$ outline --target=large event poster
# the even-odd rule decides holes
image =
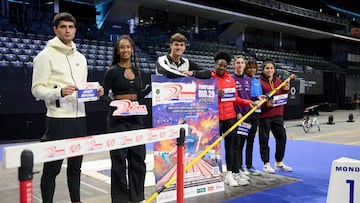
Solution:
[[[152,97],[153,127],[159,127],[187,123],[189,127],[188,132],[185,136],[184,161],[184,167],[189,163],[219,137],[218,107],[217,102],[217,79],[202,80],[188,77],[170,79],[162,76],[152,75]],[[224,190],[224,186],[222,174],[221,152],[219,143],[206,154],[184,174],[185,179],[184,188],[185,198],[216,192]],[[154,142],[154,162],[155,160],[154,172],[156,180],[156,189],[158,190],[172,178],[176,173],[177,162],[176,139]],[[176,185],[174,183],[164,191],[160,193],[157,198],[157,202],[164,202],[176,200]]]

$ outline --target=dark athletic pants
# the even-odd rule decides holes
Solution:
[[[238,173],[240,168],[242,167],[243,161],[243,155],[242,157],[244,147],[246,142],[245,157],[245,163],[247,168],[248,168],[252,167],[253,153],[253,147],[254,141],[258,126],[259,121],[259,117],[258,113],[253,113],[244,121],[251,124],[251,127],[247,136],[237,134],[236,136],[240,137],[239,138],[239,143],[235,145],[234,153],[235,153],[236,164],[235,169],[237,169],[233,172]]]
[[[283,117],[270,117],[272,118],[259,119],[259,134],[260,152],[263,163],[265,163],[269,162],[269,157],[270,149],[268,144],[270,131],[270,129],[276,141],[275,160],[275,161],[280,162],[282,161],[284,157],[287,138],[286,135],[286,131],[284,127],[284,124]]]
[[[43,139],[44,141],[57,140],[67,138],[79,137],[87,135],[86,130],[86,118],[46,118],[46,131]],[[41,179],[41,191],[43,203],[52,203],[55,189],[55,182],[56,176],[60,173],[61,167],[63,160],[53,161],[44,163],[42,176]],[[81,172],[82,156],[67,158],[67,182],[70,195],[71,202],[80,202],[80,178]]]
[[[235,162],[236,157],[233,156],[235,155],[234,150],[235,144],[237,144],[240,142],[238,141],[239,137],[237,136],[236,135],[236,131],[234,130],[230,133],[224,138],[225,140],[224,147],[225,145],[225,157],[226,161],[227,171],[231,171],[233,172],[237,169],[233,168],[236,166]],[[236,120],[235,117],[234,119],[222,120],[220,120],[220,133],[222,134],[228,130],[231,126],[235,124]]]
[[[144,186],[146,171],[145,159],[146,153],[146,149],[145,145],[141,145],[132,147],[110,151],[111,160],[112,164],[111,171],[111,191],[112,203],[116,203],[139,202],[144,200]],[[137,116],[114,117],[109,113],[107,121],[108,127],[108,132],[118,132],[141,129],[145,127],[144,126],[141,117]],[[128,167],[126,167],[126,161],[127,159]],[[128,181],[127,179],[126,174],[128,174]]]

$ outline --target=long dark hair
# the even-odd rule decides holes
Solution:
[[[141,83],[141,87],[143,86],[142,81],[142,79],[140,71],[139,61],[137,57],[136,56],[135,48],[135,44],[134,42],[129,35],[121,35],[119,39],[115,43],[113,48],[112,59],[110,67],[112,67],[117,64],[121,61],[121,58],[119,52],[119,45],[120,41],[124,39],[129,41],[131,45],[133,51],[131,55],[131,62],[132,64],[131,68],[133,71],[136,77],[139,77]],[[133,66],[134,63],[135,66]]]

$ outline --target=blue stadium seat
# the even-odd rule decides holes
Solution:
[[[105,55],[106,54],[105,50],[99,50],[101,49],[97,50],[97,54],[99,55]],[[104,57],[105,57],[106,56],[104,56]]]
[[[82,41],[84,46],[84,44],[90,44],[90,40],[86,39],[83,39]]]
[[[37,39],[41,40],[42,41],[47,41],[47,37],[45,35],[41,34],[37,34]]]
[[[22,49],[23,49],[27,48],[27,44],[25,44],[21,42],[17,43],[16,44],[17,48]]]
[[[90,54],[97,54],[97,50],[92,48],[91,48],[88,50]]]
[[[10,53],[10,49],[6,47],[0,47],[0,53],[5,54]]]
[[[112,52],[113,50],[113,46],[109,46],[108,45],[107,50]]]
[[[16,61],[17,60],[17,56],[14,54],[5,54],[4,56],[5,60],[10,61]]]
[[[39,50],[40,49],[39,45],[35,44],[30,44],[28,45],[29,49],[31,49],[35,51],[35,50]]]
[[[21,39],[25,37],[25,34],[22,32],[17,32],[16,31],[15,36]]]
[[[78,51],[83,54],[87,54],[88,53],[88,49],[80,48],[79,47]]]
[[[97,59],[97,55],[96,54],[92,54],[88,53],[90,54],[86,54],[86,58],[91,59]]]
[[[148,63],[140,63],[140,68],[143,69],[148,69]]]
[[[33,64],[32,61],[28,61],[30,62],[24,62],[24,67],[29,68],[33,68]]]
[[[106,50],[108,48],[105,46],[100,45],[99,47],[98,45],[98,49],[101,50]]]
[[[93,66],[96,64],[94,59],[87,59],[87,64]]]
[[[27,62],[31,61],[31,59],[29,55],[19,55],[17,56],[19,61],[23,62]]]
[[[9,38],[5,36],[0,36],[0,41],[3,42],[8,42],[9,40]]]
[[[3,45],[8,48],[10,48],[10,49],[15,47],[15,44],[12,42],[3,42]]]
[[[23,49],[24,54],[31,56],[35,55],[34,50],[30,49]]]
[[[36,39],[36,35],[32,33],[27,33],[27,38],[32,39]]]
[[[106,60],[106,59],[105,55],[99,54],[97,54],[97,59],[102,60]]]
[[[3,60],[1,60],[0,63],[0,67],[3,68],[10,67],[10,62]]]
[[[5,36],[10,37],[15,37],[15,35],[13,31],[7,30],[3,32]]]
[[[11,49],[13,54],[17,55],[21,55],[23,53],[22,49],[16,48],[12,48],[14,49]]]
[[[10,41],[14,43],[18,43],[21,42],[21,39],[17,37],[12,37],[11,36]]]
[[[38,39],[34,39],[32,40],[34,44],[39,45],[40,45],[44,42],[43,41]]]
[[[97,65],[93,67],[95,68],[95,69],[99,71],[104,71],[105,69],[105,67],[103,66],[99,66]]]
[[[90,49],[97,50],[98,48],[98,46],[93,44],[91,46],[90,44]]]
[[[84,44],[81,45],[81,48],[85,49],[89,49],[90,46],[89,45],[84,43]]]
[[[28,44],[32,43],[32,39],[27,38],[23,38],[21,39],[24,44]]]
[[[12,67],[17,68],[23,68],[24,66],[23,62],[17,61],[18,60],[14,61],[11,61],[10,63]]]
[[[102,60],[96,60],[96,65],[99,66],[107,66],[107,65],[106,61]]]

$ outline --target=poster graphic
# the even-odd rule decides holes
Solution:
[[[159,127],[187,123],[189,127],[188,132],[185,136],[184,161],[184,167],[189,163],[219,137],[219,130],[217,98],[217,79],[203,80],[187,77],[172,79],[161,76],[152,75],[152,89],[153,93],[152,98],[153,127]],[[220,145],[217,145],[206,154],[184,174],[185,179],[184,188],[185,198],[216,192],[224,190],[222,174],[222,169]],[[170,180],[176,173],[177,152],[176,139],[173,139],[154,143],[154,157],[155,165],[154,170],[156,181],[156,189],[160,188]],[[157,197],[157,202],[166,202],[176,200],[176,187],[174,183]]]

